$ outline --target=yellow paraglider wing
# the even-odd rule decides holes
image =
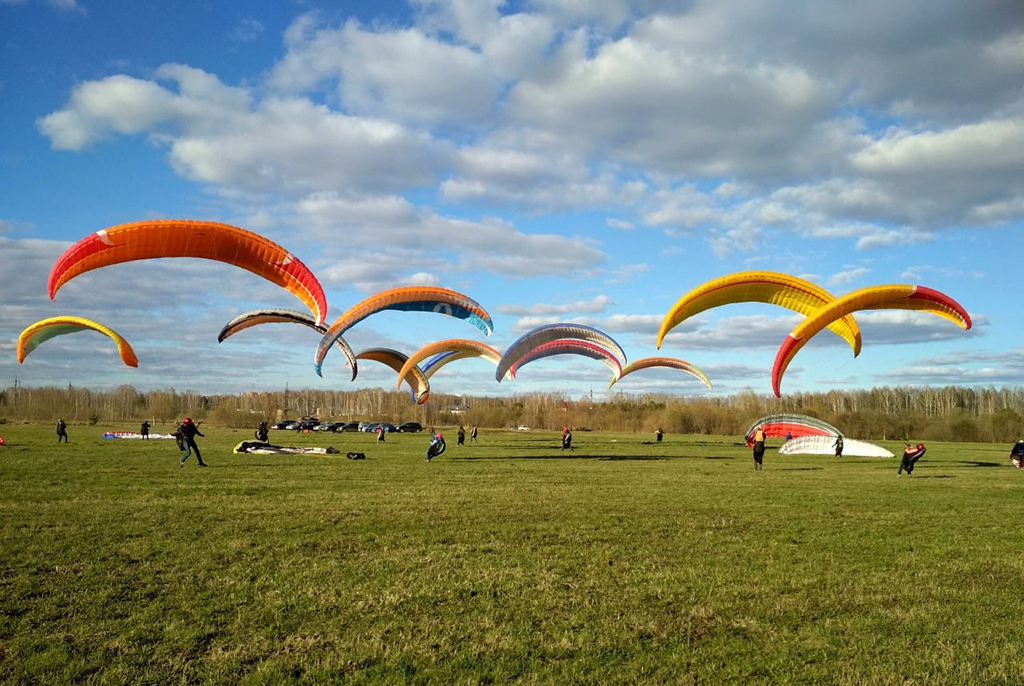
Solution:
[[[795,276],[769,271],[749,271],[735,273],[711,280],[695,288],[681,297],[669,311],[664,318],[657,335],[657,348],[661,347],[665,337],[670,330],[693,315],[714,307],[742,302],[761,302],[777,305],[808,316],[823,306],[835,300],[834,296],[814,284]],[[829,324],[828,328],[848,342],[856,356],[861,350],[861,337],[859,329],[852,316],[846,315]]]
[[[971,320],[965,309],[953,299],[935,290],[920,286],[895,284],[868,287],[851,292],[820,309],[806,319],[789,334],[777,353],[772,372],[772,384],[775,395],[780,397],[780,385],[783,374],[794,357],[807,341],[835,320],[854,311],[878,309],[900,309],[924,311],[950,320],[965,330],[971,329]]]
[[[42,320],[31,325],[22,331],[17,341],[17,358],[19,363],[23,363],[25,358],[42,343],[57,336],[73,333],[84,330],[93,330],[101,333],[111,338],[117,345],[120,356],[125,365],[132,367],[138,367],[138,361],[135,353],[131,346],[120,334],[105,326],[89,319],[73,316],[60,316]]]

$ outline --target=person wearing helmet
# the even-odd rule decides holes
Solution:
[[[925,454],[926,450],[924,444],[908,445],[904,451],[898,471],[897,476],[901,476],[903,471],[906,470],[908,476],[911,476],[917,460]]]
[[[190,417],[186,417],[178,428],[177,432],[180,437],[180,446],[184,453],[180,461],[180,467],[184,467],[185,462],[194,450],[200,468],[209,466],[202,461],[201,453],[195,440],[195,436],[206,437],[198,430],[198,426],[194,423]]]
[[[431,427],[430,432],[432,439],[426,452],[426,461],[430,462],[433,458],[438,456],[444,452],[446,448],[446,443],[441,433],[439,432],[435,432]]]

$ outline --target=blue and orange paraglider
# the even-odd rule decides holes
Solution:
[[[376,294],[367,298],[348,309],[328,328],[316,350],[314,362],[316,372],[320,376],[323,361],[332,344],[352,326],[373,314],[386,310],[434,312],[466,320],[489,336],[493,330],[493,323],[489,315],[479,303],[465,295],[446,288],[422,286],[413,286],[393,289]]]

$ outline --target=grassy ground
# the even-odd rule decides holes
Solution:
[[[274,442],[364,451],[365,462],[338,457],[233,455],[230,448],[250,434],[209,427],[199,441],[210,468],[180,467],[173,441],[102,441],[98,427],[70,426],[71,444],[57,446],[52,428],[6,424],[0,463],[0,683],[344,683],[1024,684],[1024,665],[1017,642],[1024,616],[1024,475],[1008,466],[1008,445],[932,444],[912,477],[896,479],[896,460],[780,456],[770,448],[763,472],[753,472],[750,451],[736,438],[668,436],[662,445],[638,435],[576,433],[577,450],[563,455],[556,433],[482,431],[478,443],[459,448],[452,439],[445,456],[425,463],[426,434],[389,436],[384,447],[367,435],[270,434]]]

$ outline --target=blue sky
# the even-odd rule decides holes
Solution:
[[[803,276],[837,295],[875,284],[914,283],[941,290],[968,309],[976,325],[968,333],[935,316],[894,311],[859,313],[864,345],[860,358],[826,332],[800,352],[785,375],[783,392],[914,385],[1004,386],[1024,383],[1023,311],[1017,294],[1024,211],[1024,12],[1016,0],[983,3],[918,1],[667,2],[614,0],[343,2],[169,2],[0,0],[0,384],[191,389],[207,393],[290,387],[393,387],[394,372],[369,362],[351,384],[339,356],[314,375],[315,332],[280,324],[247,330],[218,345],[216,334],[236,314],[262,306],[302,307],[291,295],[246,272],[202,260],[163,260],[115,266],[75,278],[49,301],[45,281],[53,261],[73,242],[108,225],[163,217],[217,220],[256,231],[287,247],[313,270],[327,291],[331,321],[350,305],[385,288],[415,284],[447,286],[475,298],[491,313],[496,329],[487,342],[500,350],[535,325],[559,321],[586,323],[615,336],[631,360],[663,353],[700,366],[722,395],[747,390],[768,395],[775,351],[801,317],[766,304],[738,304],[703,313],[675,329],[658,352],[654,339],[663,316],[682,294],[710,279],[744,269],[774,270]],[[482,359],[456,362],[431,379],[437,392],[500,395],[541,391],[606,398],[607,367],[591,359],[562,357],[533,364],[499,385]],[[345,336],[355,350],[382,345],[408,352],[441,338],[480,338],[467,323],[431,314],[385,312],[362,322]],[[38,319],[65,314],[89,317],[120,331],[136,348],[139,369],[122,367],[109,340],[90,332],[52,339],[19,365],[14,354],[19,332]],[[621,380],[616,392],[705,395],[703,385],[675,371],[647,370]]]

